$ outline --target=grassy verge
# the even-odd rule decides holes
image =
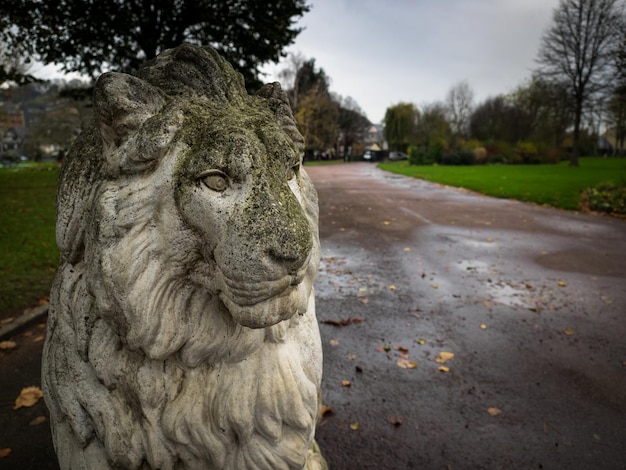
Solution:
[[[569,167],[567,162],[554,165],[526,165],[460,166],[410,166],[407,162],[383,163],[378,166],[387,171],[452,186],[461,187],[495,197],[516,199],[541,204],[545,204],[565,209],[574,210],[579,208],[581,193],[584,189],[597,186],[601,183],[610,181],[620,186],[626,184],[626,159],[607,159],[586,157],[580,159],[580,166],[576,168]]]
[[[55,238],[55,196],[58,173],[57,167],[45,166],[39,171],[35,168],[14,170],[0,169],[0,280],[0,312],[10,311],[34,304],[49,291],[59,259]]]
[[[336,159],[334,160],[308,160],[304,162],[305,167],[306,166],[320,166],[335,165],[347,163],[342,159]]]

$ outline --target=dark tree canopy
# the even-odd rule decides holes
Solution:
[[[103,68],[124,71],[136,70],[144,60],[154,58],[160,51],[185,43],[212,46],[242,73],[248,86],[257,87],[260,66],[270,61],[277,62],[283,54],[283,49],[294,41],[301,29],[293,26],[296,20],[311,9],[305,0],[275,0],[269,3],[255,0],[3,0],[0,10],[0,33],[6,48],[28,53],[47,64],[52,63],[61,64],[64,71],[77,71],[93,77],[99,74]]]

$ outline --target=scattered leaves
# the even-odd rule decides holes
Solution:
[[[359,428],[359,424],[357,423],[354,423],[350,424],[350,429],[354,431],[358,430]]]
[[[9,448],[0,448],[0,458],[4,458],[6,457],[11,453],[11,449]]]
[[[502,413],[502,410],[496,407],[491,407],[487,409],[487,412],[492,416],[497,416]]]
[[[31,407],[35,405],[43,396],[42,391],[37,387],[33,386],[29,387],[23,388],[16,400],[13,409],[16,410],[22,407]]]
[[[0,342],[0,350],[9,350],[13,349],[17,347],[17,343],[15,341],[7,340],[8,341],[4,341]]]
[[[343,387],[350,387],[351,385],[351,381],[347,380],[342,380],[341,383]]]
[[[446,363],[446,362],[454,357],[454,354],[450,352],[446,352],[444,351],[439,353],[435,359],[436,362],[442,364]]]
[[[42,424],[46,421],[46,417],[44,416],[38,416],[29,422],[29,425],[32,426],[36,426]]]
[[[398,367],[406,369],[413,369],[417,367],[417,362],[415,361],[411,361],[404,358],[399,358],[396,363]]]

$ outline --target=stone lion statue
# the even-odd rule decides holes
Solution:
[[[303,141],[279,84],[268,84],[252,97],[246,93],[241,76],[212,49],[186,45],[166,51],[143,66],[135,76],[110,72],[99,77],[94,91],[95,125],[76,139],[63,164],[57,195],[57,240],[62,260],[52,289],[42,379],[56,450],[62,469],[311,469],[325,466],[314,442],[315,424],[319,414],[322,367],[321,344],[315,313],[313,286],[320,260],[317,195],[301,164]]]

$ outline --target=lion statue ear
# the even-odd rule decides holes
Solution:
[[[96,122],[100,130],[105,148],[118,147],[149,118],[159,112],[166,102],[161,91],[147,82],[136,77],[121,73],[109,72],[100,76],[96,83],[94,91],[94,109]]]
[[[269,107],[274,113],[278,121],[286,132],[294,142],[302,154],[304,151],[304,139],[297,127],[297,123],[295,119],[288,99],[278,82],[265,84],[256,94],[267,102]]]

